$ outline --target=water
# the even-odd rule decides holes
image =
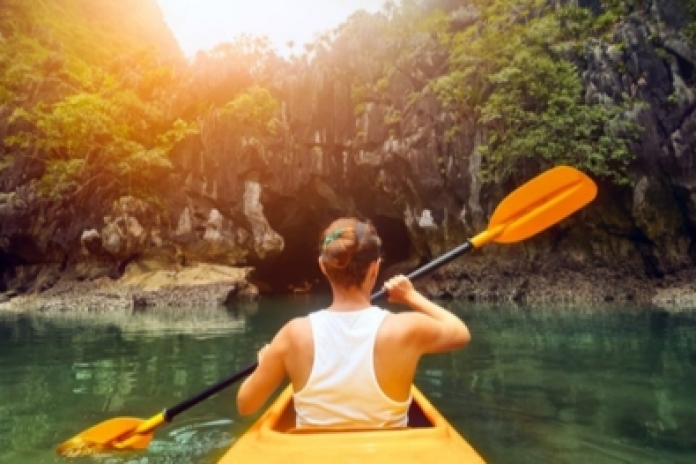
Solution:
[[[449,304],[469,325],[474,338],[470,346],[460,352],[426,356],[417,375],[417,384],[469,442],[491,463],[696,463],[696,314],[671,314],[644,308],[524,308],[453,303]],[[123,416],[146,418],[191,396],[253,362],[257,351],[286,320],[323,305],[327,300],[303,295],[244,304],[232,309],[190,308],[186,310],[150,310],[142,313],[78,314],[69,311],[50,315],[0,314],[0,464],[64,463],[69,461],[54,454],[55,446],[102,420]],[[159,427],[148,450],[75,459],[71,461],[108,464],[214,463],[254,419],[238,417],[235,410],[236,385],[177,417],[173,423]]]

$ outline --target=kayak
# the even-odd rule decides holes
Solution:
[[[238,464],[243,463],[266,464],[310,464],[317,463],[344,464],[385,463],[393,462],[401,464],[431,462],[439,464],[455,464],[484,463],[483,459],[447,421],[417,388],[413,386],[413,400],[409,414],[409,427],[403,428],[358,430],[354,429],[295,429],[295,414],[292,398],[292,387],[288,386],[243,436],[238,439],[217,464]]]

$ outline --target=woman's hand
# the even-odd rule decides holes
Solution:
[[[412,301],[413,296],[417,293],[409,279],[402,275],[397,275],[388,280],[384,283],[384,287],[388,294],[388,301],[394,303],[409,304],[409,301]]]

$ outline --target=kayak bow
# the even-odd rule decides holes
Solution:
[[[366,430],[334,429],[295,429],[295,413],[292,398],[292,387],[288,386],[245,434],[227,451],[218,464],[235,464],[251,462],[255,464],[307,464],[320,463],[342,464],[397,463],[402,464],[432,462],[439,464],[455,464],[484,463],[483,459],[449,423],[414,385],[413,390],[413,401],[409,414],[409,427],[403,428]]]

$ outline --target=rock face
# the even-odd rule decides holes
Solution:
[[[182,142],[174,154],[174,173],[162,182],[164,212],[143,200],[124,196],[110,205],[73,205],[70,211],[35,197],[29,185],[1,180],[0,209],[0,290],[37,291],[50,287],[60,275],[83,279],[123,276],[128,268],[148,263],[151,269],[180,271],[200,263],[255,267],[255,277],[275,290],[321,278],[316,263],[318,237],[329,221],[344,214],[370,217],[383,237],[388,272],[403,272],[439,255],[485,229],[488,217],[512,186],[480,183],[481,156],[477,148],[485,135],[443,109],[428,83],[446,69],[447,57],[438,52],[431,37],[424,36],[417,47],[423,51],[364,107],[356,108],[350,95],[357,75],[370,72],[371,64],[360,60],[359,49],[376,45],[372,36],[357,34],[316,52],[312,60],[300,59],[285,64],[273,79],[273,92],[283,104],[279,133],[273,138],[248,139],[238,134],[212,111],[201,118],[201,133]],[[433,277],[424,287],[432,296],[521,301],[651,301],[660,287],[693,283],[696,256],[696,56],[678,32],[684,18],[681,1],[649,2],[616,27],[611,41],[596,40],[585,45],[583,74],[588,102],[637,95],[644,103],[632,118],[645,129],[633,148],[637,160],[631,167],[632,187],[618,187],[600,182],[600,196],[591,206],[549,231],[521,244],[487,247]],[[193,89],[224,82],[224,71],[203,60],[193,64]],[[462,28],[477,20],[476,10],[468,7],[452,12]],[[38,168],[28,161],[20,176]],[[519,175],[530,179],[536,171]]]
[[[587,89],[586,98],[591,101],[600,101],[605,98],[617,99],[624,95],[629,95],[645,103],[633,117],[643,129],[641,137],[633,148],[637,161],[633,167],[634,184],[632,198],[626,198],[621,207],[626,210],[620,216],[627,222],[621,230],[643,244],[636,247],[649,275],[659,276],[693,266],[696,257],[694,208],[696,176],[693,166],[696,155],[696,91],[694,84],[696,57],[694,50],[676,33],[684,18],[680,2],[649,2],[647,21],[643,14],[635,14],[615,30],[614,42],[624,44],[622,49],[597,43],[589,44],[586,52],[587,68],[584,74]],[[622,232],[615,229],[614,235]]]
[[[73,311],[86,313],[119,310],[130,312],[153,307],[164,308],[201,308],[222,306],[241,301],[254,301],[258,296],[258,289],[248,282],[249,268],[234,268],[220,265],[200,264],[177,270],[159,268],[160,263],[145,260],[128,265],[124,276],[118,281],[104,277],[83,281],[64,279],[56,282],[38,294],[12,295],[13,299],[0,299],[0,310],[21,311],[34,310],[48,312],[60,312],[68,308]]]

